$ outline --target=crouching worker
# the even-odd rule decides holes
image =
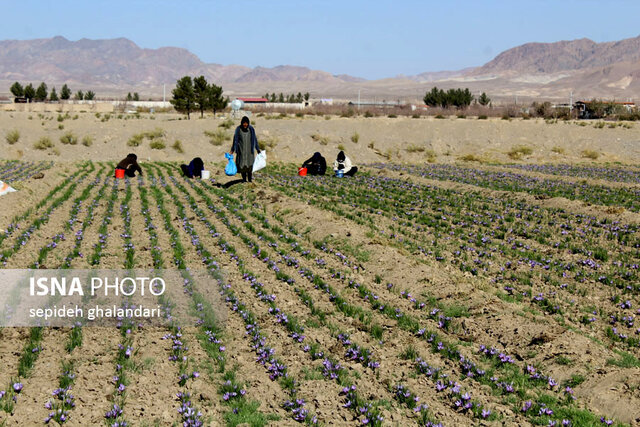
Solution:
[[[327,166],[325,158],[318,152],[315,152],[312,157],[304,162],[302,166],[303,168],[307,168],[307,175],[317,175],[324,176],[326,171]]]
[[[344,176],[354,176],[358,169],[357,167],[352,165],[351,160],[345,155],[343,151],[340,151],[334,163],[334,167],[333,168],[336,173],[341,170]]]
[[[202,171],[204,168],[204,164],[201,158],[197,157],[190,162],[188,166],[185,164],[179,165],[185,177],[192,178],[196,177],[200,178],[202,175]]]
[[[129,153],[126,158],[120,161],[116,167],[116,170],[121,169],[119,170],[124,170],[126,176],[130,177],[134,177],[136,170],[142,176],[142,170],[140,166],[137,162],[137,157],[134,153]]]

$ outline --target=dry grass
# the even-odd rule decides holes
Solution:
[[[144,133],[144,136],[148,139],[152,141],[155,139],[163,138],[165,136],[165,132],[162,128],[157,128],[152,131],[148,131]]]
[[[165,148],[166,148],[166,144],[164,140],[162,139],[155,139],[151,141],[150,146],[153,149],[157,149],[161,150]]]
[[[326,145],[328,144],[330,139],[328,138],[330,137],[318,134],[312,134],[311,136],[312,140],[321,144],[322,145]]]
[[[258,141],[259,146],[261,150],[266,150],[267,148],[271,150],[276,147],[279,141],[277,137],[273,136],[262,136]]]
[[[425,150],[425,154],[427,162],[431,163],[435,163],[437,159],[437,156],[434,150],[428,149],[430,150]]]
[[[180,153],[184,153],[184,148],[183,150],[182,142],[179,140],[175,140],[174,145],[173,143],[172,147],[176,152]]]
[[[50,138],[45,136],[41,137],[36,143],[35,142],[33,147],[38,150],[45,150],[54,146]]]
[[[507,154],[511,159],[516,160],[520,160],[525,156],[530,155],[533,153],[533,149],[531,147],[525,146],[516,146],[511,149],[511,150],[507,152]]]
[[[136,147],[141,145],[144,139],[145,135],[144,133],[139,133],[141,134],[135,134],[127,141],[127,145],[132,147]]]
[[[12,145],[18,142],[20,138],[20,132],[17,130],[13,130],[7,133],[5,138],[8,144]]]
[[[360,136],[357,131],[351,136],[351,141],[354,143],[358,143],[360,138]]]
[[[94,140],[94,139],[92,136],[88,135],[85,136],[84,136],[82,140],[82,144],[87,147],[91,146],[93,144]]]
[[[411,144],[406,149],[407,152],[412,153],[420,152],[424,152],[426,149],[425,147]]]
[[[71,132],[67,132],[67,133],[60,137],[60,142],[64,145],[77,145],[78,141],[78,137]]]
[[[581,154],[583,158],[588,158],[593,160],[597,160],[601,154],[596,151],[588,149],[582,151]]]
[[[218,125],[221,128],[228,130],[234,126],[234,122],[232,120],[228,119]]]
[[[204,135],[208,137],[211,144],[215,146],[219,146],[221,145],[230,138],[226,131],[222,129],[219,129],[215,131],[204,131]]]
[[[557,146],[555,146],[550,150],[553,152],[557,154],[565,154],[565,149],[561,147]]]
[[[466,154],[459,157],[458,159],[467,162],[477,162],[482,163],[483,160],[478,156],[475,154],[469,153],[471,154]]]

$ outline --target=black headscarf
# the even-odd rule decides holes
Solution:
[[[337,160],[338,162],[342,162],[345,161],[346,157],[343,151],[340,151],[337,156]]]

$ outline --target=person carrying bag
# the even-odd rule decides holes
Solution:
[[[254,152],[261,153],[254,128],[250,124],[250,119],[245,115],[241,120],[241,125],[237,127],[234,134],[232,146],[230,151],[230,155],[237,153],[236,158],[237,170],[241,173],[243,182],[252,182],[252,177],[254,162],[255,161]]]

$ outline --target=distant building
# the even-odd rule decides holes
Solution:
[[[591,118],[589,112],[589,105],[594,101],[578,101],[574,103],[574,109],[576,109],[578,113],[578,117],[586,119]],[[605,101],[601,101],[602,103],[610,105],[621,106],[625,108],[629,112],[635,111],[636,107],[635,103],[630,101],[626,102]]]
[[[246,104],[258,105],[263,104],[265,104],[269,101],[265,98],[259,98],[243,97],[239,97],[235,99],[237,99],[242,101]]]
[[[390,107],[397,107],[405,105],[398,101],[394,101],[390,102],[384,101],[373,101],[375,102],[367,101],[360,101],[362,102],[355,101],[351,101],[347,104],[351,106],[370,107],[377,107],[381,108]]]

